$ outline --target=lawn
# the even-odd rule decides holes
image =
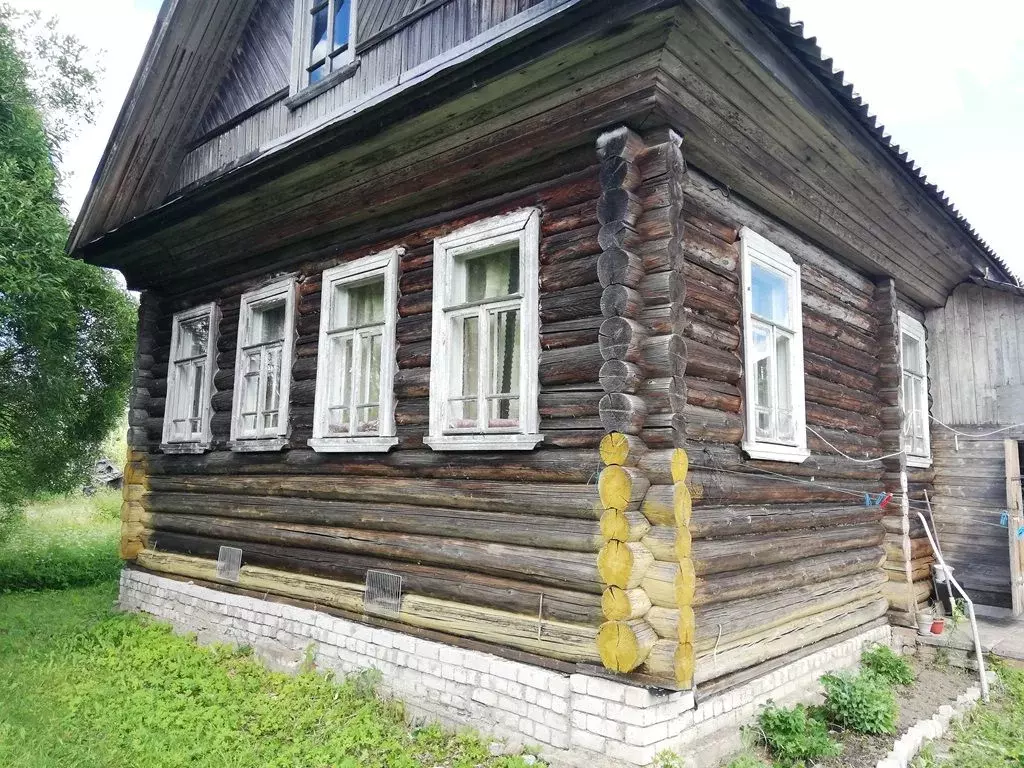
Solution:
[[[177,636],[158,622],[112,610],[117,596],[116,521],[102,511],[103,498],[44,504],[31,510],[22,529],[0,551],[0,635],[0,766],[7,768],[140,768],[215,767],[406,768],[445,766],[452,768],[523,768],[534,758],[490,755],[487,742],[471,734],[452,734],[434,726],[411,728],[404,719],[401,704],[376,696],[372,675],[339,680],[309,669],[296,677],[271,672],[252,658],[247,649],[197,646],[192,638]]]
[[[980,704],[958,725],[954,725],[947,737],[948,742],[941,751],[928,745],[913,765],[917,768],[1006,768],[1010,766],[1024,766],[1024,669],[995,663],[999,681],[992,689],[991,701],[987,704]],[[940,751],[945,753],[941,759],[934,756]]]

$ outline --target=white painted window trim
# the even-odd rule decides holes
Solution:
[[[740,247],[742,279],[745,399],[745,429],[742,448],[750,458],[783,462],[802,463],[809,455],[807,441],[802,318],[801,269],[787,252],[749,228],[745,227],[740,231]],[[787,444],[758,440],[756,436],[756,389],[755,362],[753,354],[752,291],[751,265],[755,261],[784,276],[789,287],[793,341],[790,359],[795,442]]]
[[[434,241],[433,300],[430,387],[430,429],[424,442],[435,450],[484,451],[491,450],[531,450],[544,439],[539,430],[538,394],[539,390],[539,269],[540,211],[534,207],[475,222]],[[446,415],[450,384],[450,342],[446,303],[451,291],[454,258],[508,243],[517,243],[519,247],[521,290],[520,304],[520,418],[519,428],[514,431],[446,434]]]
[[[237,332],[233,400],[229,447],[234,451],[243,452],[277,451],[288,446],[288,439],[290,407],[290,392],[295,336],[295,311],[297,284],[292,276],[241,295],[239,325]],[[273,434],[257,437],[241,436],[241,405],[243,376],[242,363],[243,350],[254,311],[259,305],[282,299],[285,303],[285,324],[281,358],[282,377],[280,395],[281,402],[277,431]]]
[[[310,38],[312,30],[312,15],[310,11],[313,5],[313,0],[294,0],[293,17],[292,52],[290,87],[290,95],[295,95],[308,88],[316,88],[332,80],[332,76],[345,69],[345,65],[353,64],[355,60],[356,36],[358,25],[358,0],[351,0],[349,42],[346,50],[334,58],[334,69],[317,83],[309,84],[307,67],[310,63]],[[328,35],[329,47],[333,40],[333,13],[328,5]],[[326,57],[330,59],[330,46]]]
[[[217,347],[220,313],[216,303],[212,302],[173,314],[171,341],[165,403],[165,410],[162,435],[161,450],[166,453],[201,453],[209,450],[212,442],[211,426],[212,410],[212,399],[216,369]],[[204,378],[201,397],[204,406],[201,416],[200,437],[187,440],[172,440],[174,414],[171,409],[177,390],[180,385],[177,379],[178,370],[173,357],[178,344],[181,324],[203,317],[208,317],[208,335]]]
[[[932,466],[932,459],[930,442],[929,391],[929,383],[926,338],[926,331],[923,324],[905,312],[899,311],[898,316],[900,371],[900,388],[902,393],[905,370],[903,355],[903,336],[907,335],[919,342],[922,355],[923,381],[923,396],[925,404],[924,419],[924,433],[925,453],[920,455],[911,453],[901,428],[901,443],[906,452],[906,462],[908,467],[925,468]],[[906,403],[904,403],[904,420],[909,417]]]
[[[405,249],[400,246],[323,271],[321,301],[321,320],[318,341],[318,364],[315,399],[313,437],[307,443],[317,452],[386,452],[398,443],[394,413],[394,382],[396,370],[396,333],[399,260]],[[360,282],[380,275],[384,276],[384,318],[381,347],[379,430],[377,436],[329,436],[327,428],[329,386],[332,374],[338,373],[329,369],[327,335],[329,331],[336,288]]]

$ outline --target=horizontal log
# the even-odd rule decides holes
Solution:
[[[208,516],[281,523],[293,523],[400,533],[418,533],[436,536],[447,536],[549,549],[564,549],[583,552],[597,552],[603,542],[597,521],[576,519],[387,503],[369,504],[358,502],[218,494],[151,492],[146,497],[146,506],[150,511],[181,515]]]
[[[642,587],[626,590],[610,585],[603,593],[601,602],[603,615],[609,620],[627,620],[641,618],[652,608],[652,602]]]
[[[240,475],[228,476],[171,476],[150,474],[149,481],[150,490],[189,493],[217,493],[248,496],[259,495],[278,498],[294,497],[355,502],[364,504],[379,503],[413,504],[458,509],[534,514],[597,520],[600,514],[596,485],[511,483],[495,481],[439,480],[412,478],[348,477],[275,475],[265,476]],[[596,451],[591,464],[597,465]]]
[[[404,595],[397,621],[411,626],[437,630],[449,634],[508,646],[550,657],[575,661],[599,661],[596,649],[596,628],[522,615],[484,607],[451,602],[413,594]],[[243,566],[237,582],[230,583],[255,591],[308,600],[317,604],[357,613],[363,613],[362,584],[354,584],[259,567]],[[139,554],[138,563],[150,570],[223,583],[217,576],[215,561],[160,552],[145,551]]]
[[[292,547],[321,552],[323,560],[335,557],[332,553],[353,554],[476,571],[506,578],[516,578],[542,584],[600,594],[602,590],[593,554],[551,550],[435,536],[287,523],[156,513],[153,517],[153,530]]]
[[[768,535],[738,536],[721,539],[702,539],[694,542],[692,555],[697,574],[701,576],[718,573],[743,570],[828,553],[876,546],[882,543],[885,534],[881,525],[875,522],[807,531],[784,532]]]
[[[598,344],[590,344],[582,347],[548,350],[541,351],[539,366],[539,376],[542,385],[575,384],[599,381],[599,374],[604,361]]]

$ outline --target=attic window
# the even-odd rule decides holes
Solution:
[[[295,19],[295,37],[293,41],[294,71],[293,93],[328,80],[332,74],[348,69],[354,58],[355,19],[355,0],[296,0]]]

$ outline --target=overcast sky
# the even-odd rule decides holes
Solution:
[[[977,0],[969,5],[953,0],[790,0],[793,18],[805,21],[805,35],[815,35],[826,56],[832,57],[898,143],[950,197],[979,232],[1020,275],[1024,276],[1024,247],[1016,235],[1024,198],[1018,189],[1024,174],[1024,19],[1024,3],[1013,0]],[[66,30],[77,33],[91,47],[104,50],[103,108],[96,125],[83,132],[66,154],[70,180],[65,191],[70,212],[75,215],[80,207],[143,50],[159,6],[158,0],[14,0],[15,4],[60,17]]]

